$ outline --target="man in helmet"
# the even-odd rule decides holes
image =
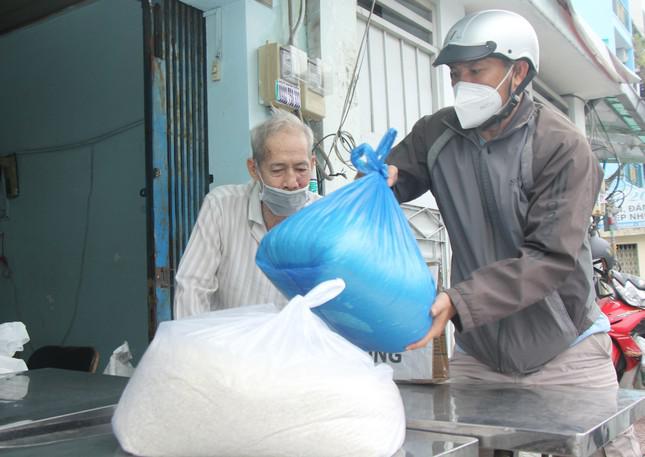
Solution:
[[[609,323],[596,304],[592,276],[592,261],[587,230],[603,174],[583,134],[564,116],[534,102],[526,87],[539,70],[539,47],[535,30],[525,18],[510,11],[486,10],[466,16],[452,27],[433,65],[448,65],[455,94],[454,106],[422,118],[389,155],[390,183],[399,202],[409,201],[430,190],[435,197],[450,238],[452,250],[451,287],[438,295],[431,309],[433,325],[425,338],[409,346],[409,350],[422,347],[442,333],[449,319],[456,325],[456,350],[450,366],[451,378],[492,382],[512,382],[538,385],[562,384],[599,388],[617,388],[616,375],[611,361]],[[639,447],[632,433],[625,448]]]

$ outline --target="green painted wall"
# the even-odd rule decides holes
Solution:
[[[10,278],[0,276],[0,322],[18,320],[25,322],[32,341],[25,351],[26,358],[33,348],[48,344],[93,345],[101,352],[101,371],[114,348],[127,339],[137,360],[147,345],[146,255],[145,200],[138,193],[145,185],[142,23],[141,3],[134,0],[99,0],[80,5],[40,22],[0,37],[0,155],[17,152],[21,196],[8,202],[8,217],[0,221],[0,232],[5,233],[5,251],[12,273]]]

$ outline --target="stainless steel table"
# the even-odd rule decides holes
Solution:
[[[399,385],[405,408],[408,428],[437,432],[472,436],[478,438],[482,448],[501,449],[580,457],[587,457],[610,441],[636,420],[645,415],[645,391],[620,389],[612,392],[599,389],[585,389],[566,387],[523,387],[515,385],[467,384],[447,383],[438,385]]]
[[[104,457],[122,457],[131,455],[122,450],[112,432],[110,424],[106,424],[84,427],[68,431],[34,436],[29,436],[7,442],[0,439],[0,454],[4,457],[60,457],[81,456]],[[403,448],[392,457],[478,457],[478,443],[475,438],[446,435],[416,430],[408,430]]]
[[[115,406],[127,382],[127,378],[98,375],[62,370],[45,369],[26,372],[18,375],[0,375],[0,455],[10,457],[39,457],[45,455],[49,457],[87,456],[100,457],[118,457],[130,455],[121,449],[112,432],[110,422]],[[393,457],[478,457],[478,442],[476,438],[408,429],[403,448]]]
[[[9,375],[0,375],[0,429],[25,421],[33,421],[116,404],[129,378],[114,376],[107,376],[76,371],[53,369],[39,369],[17,374]]]

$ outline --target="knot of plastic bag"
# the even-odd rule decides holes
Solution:
[[[346,284],[342,278],[337,278],[322,282],[309,291],[304,298],[310,308],[314,308],[323,304],[337,297],[345,288]]]
[[[345,288],[346,284],[342,278],[336,278],[321,282],[313,288],[304,296],[300,295],[296,295],[290,300],[289,305],[305,306],[311,309],[320,306],[337,297]]]
[[[388,177],[388,168],[384,161],[389,153],[397,133],[394,128],[391,128],[384,134],[375,152],[369,144],[365,143],[361,144],[352,151],[351,158],[352,162],[358,171],[364,174],[379,172],[386,180]]]

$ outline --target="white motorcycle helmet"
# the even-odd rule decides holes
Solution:
[[[525,18],[514,12],[503,10],[484,10],[467,15],[452,26],[445,38],[443,47],[434,62],[434,66],[459,62],[478,60],[490,56],[504,57],[513,60],[525,59],[536,73],[539,68],[539,46],[537,36],[532,26]]]
[[[488,57],[500,57],[511,61],[524,60],[529,63],[529,71],[526,77],[511,95],[507,104],[502,111],[489,120],[489,122],[507,117],[519,101],[519,95],[535,76],[539,68],[539,45],[536,33],[532,26],[525,18],[514,12],[503,10],[485,10],[470,14],[464,17],[451,27],[446,36],[443,47],[434,62],[433,66],[444,64],[473,61]]]

